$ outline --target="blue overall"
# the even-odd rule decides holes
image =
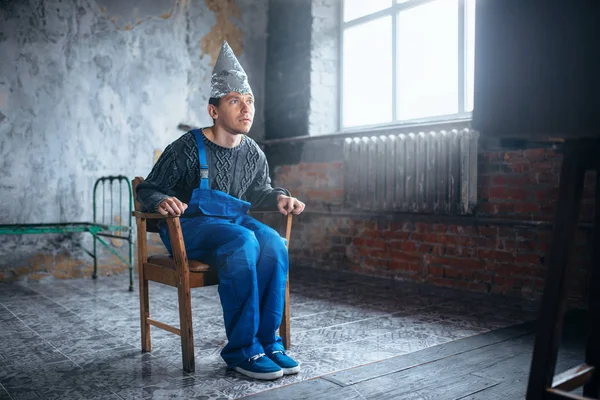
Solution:
[[[181,217],[182,232],[188,258],[201,261],[218,270],[219,284],[218,290],[221,302],[228,343],[220,354],[230,369],[260,352],[268,354],[277,350],[284,350],[281,338],[275,334],[282,320],[288,265],[288,254],[284,239],[275,230],[247,215],[251,204],[220,191],[209,189],[207,160],[202,134],[199,130],[194,130],[200,162],[200,187],[194,190],[185,212]],[[166,226],[160,229],[160,237],[172,256],[172,250]]]

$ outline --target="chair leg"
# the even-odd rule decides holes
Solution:
[[[141,332],[141,338],[142,352],[151,352],[151,345],[150,326],[147,320],[149,317],[149,304],[148,281],[146,280],[142,280],[139,285],[140,299]]]
[[[600,247],[600,167],[596,171],[595,214],[593,232],[593,252],[591,269],[589,297],[588,322],[588,333],[585,359],[587,364],[596,368],[591,378],[584,386],[584,395],[589,397],[600,398]]]
[[[138,251],[137,258],[139,281],[140,312],[141,332],[141,342],[142,352],[151,352],[151,347],[150,326],[147,321],[149,317],[149,298],[148,281],[144,275],[144,269],[143,265],[147,258],[146,225],[146,220],[137,220],[137,243]]]
[[[194,345],[191,308],[191,302],[190,289],[188,284],[187,288],[183,287],[178,288],[180,323],[181,340],[183,363],[183,368],[185,372],[191,372],[195,371]]]
[[[282,339],[283,343],[285,349],[289,349],[291,345],[290,330],[290,316],[289,293],[289,272],[286,283],[284,307],[283,311],[282,322],[279,329]]]
[[[568,286],[568,267],[578,219],[584,178],[585,168],[575,147],[565,152],[561,170],[557,209],[555,217],[552,244],[549,253],[545,284],[541,306],[540,318],[536,336],[527,393],[527,400],[541,400],[545,398],[546,389],[552,386],[558,349],[562,332],[566,290]]]

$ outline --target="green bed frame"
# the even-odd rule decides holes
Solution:
[[[133,198],[131,182],[127,177],[119,175],[101,177],[95,181],[93,192],[93,222],[71,222],[57,223],[0,225],[0,235],[50,234],[55,233],[61,234],[89,232],[93,237],[93,253],[84,248],[83,250],[94,259],[94,268],[92,278],[96,280],[98,267],[97,246],[98,241],[128,266],[129,272],[129,291],[133,291],[133,227],[132,222]],[[127,260],[107,243],[102,237],[127,241],[129,246],[129,256]],[[118,197],[119,215],[118,225],[113,224],[112,220],[114,207],[117,202],[114,195],[113,184],[118,184],[119,193]],[[122,216],[124,191],[127,197],[125,206],[129,209],[125,221]],[[97,194],[100,189],[102,191],[101,212],[97,201]],[[110,191],[109,201],[105,195],[107,185]],[[110,206],[110,213],[107,220],[106,210]]]

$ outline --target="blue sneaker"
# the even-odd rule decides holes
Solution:
[[[300,370],[299,364],[290,357],[283,351],[277,350],[279,351],[273,351],[269,356],[270,359],[282,369],[284,375],[289,375],[298,373]]]
[[[277,364],[267,357],[266,358],[264,353],[260,353],[234,367],[233,370],[251,378],[265,380],[273,380],[283,376],[283,371]]]

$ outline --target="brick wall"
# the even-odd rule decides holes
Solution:
[[[291,189],[293,194],[307,203],[307,212],[295,220],[290,250],[293,266],[310,265],[328,269],[338,269],[476,291],[539,299],[545,276],[544,259],[550,245],[552,232],[550,224],[555,208],[561,156],[549,148],[517,151],[491,151],[481,153],[479,159],[479,201],[475,216],[488,218],[442,218],[430,216],[407,215],[401,216],[371,215],[343,211],[343,163],[339,160],[275,166],[274,171],[275,184]],[[580,298],[584,295],[590,254],[591,230],[583,228],[578,231],[573,261],[577,276],[570,288],[571,297]],[[581,220],[592,221],[595,175],[587,174]],[[519,226],[512,223],[515,219],[540,221],[540,226]]]

